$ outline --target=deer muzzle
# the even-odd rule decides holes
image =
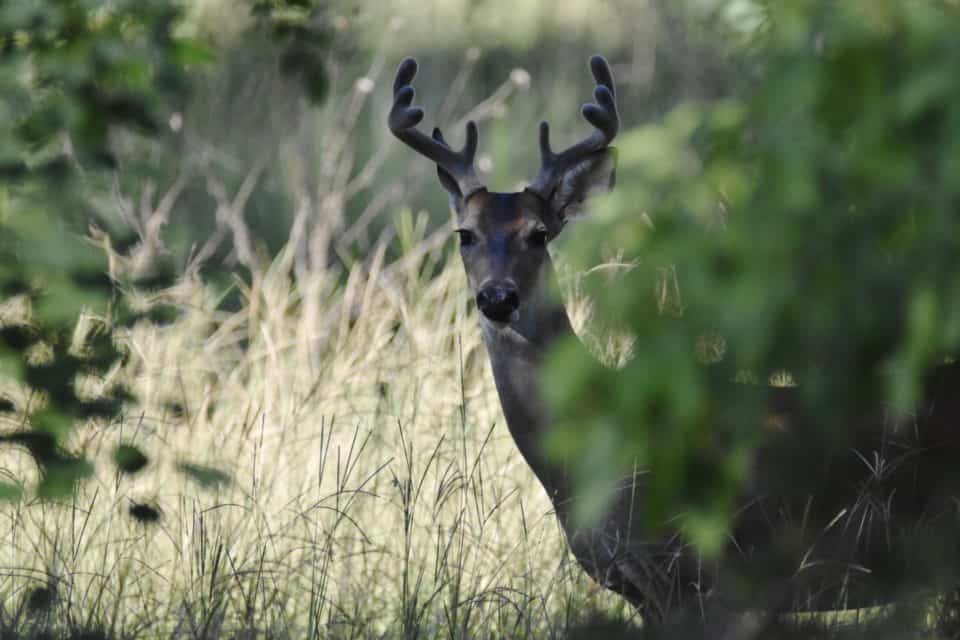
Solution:
[[[516,287],[506,284],[485,285],[476,296],[477,305],[480,311],[487,319],[500,323],[514,321],[518,318],[520,302]]]

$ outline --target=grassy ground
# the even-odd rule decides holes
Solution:
[[[140,237],[140,244],[123,255],[111,254],[111,270],[120,282],[166,252],[162,229],[208,219],[217,227],[185,256],[172,250],[185,275],[173,288],[159,292],[121,291],[138,306],[169,305],[178,311],[172,325],[141,323],[116,337],[129,357],[106,378],[77,381],[91,396],[121,383],[137,397],[120,421],[77,425],[68,444],[95,462],[94,476],[65,501],[0,500],[0,638],[97,630],[110,637],[236,638],[559,637],[596,609],[637,622],[619,599],[596,588],[573,563],[542,488],[517,453],[502,418],[477,326],[447,226],[405,213],[427,184],[439,193],[431,164],[414,162],[387,138],[382,116],[394,60],[378,53],[361,78],[342,72],[325,107],[251,125],[236,114],[276,112],[284,98],[269,64],[218,73],[239,75],[246,97],[239,106],[220,96],[217,75],[174,131],[183,154],[123,147],[129,156],[160,157],[176,166],[168,185],[147,181],[105,200]],[[472,116],[488,126],[522,84],[505,68]],[[43,399],[0,380],[0,393],[16,410],[0,414],[0,431],[16,430]],[[0,448],[0,480],[32,489],[37,470],[26,452]],[[239,277],[227,293],[196,275],[200,264],[221,259],[230,243]],[[118,444],[131,443],[150,455],[148,467],[134,476],[118,474],[111,459]],[[290,241],[273,259],[265,256],[253,222],[267,215]],[[456,107],[476,56],[468,57],[444,104]],[[10,300],[0,305],[0,323],[28,318],[29,310]],[[103,322],[93,314],[78,319],[76,344]],[[576,323],[586,322],[590,307],[578,303],[571,309]],[[201,474],[182,474],[184,464],[200,466]],[[230,481],[202,470],[224,470]],[[516,120],[529,133],[535,125]]]
[[[105,380],[86,380],[90,392],[123,381],[139,398],[119,422],[86,424],[74,434],[74,446],[96,462],[95,476],[65,502],[0,502],[4,544],[0,546],[0,623],[7,632],[32,633],[42,630],[99,629],[119,637],[556,637],[597,607],[626,617],[629,613],[613,596],[598,592],[572,563],[545,495],[516,451],[502,419],[473,312],[467,307],[460,265],[448,259],[445,235],[413,243],[403,259],[386,265],[380,253],[339,280],[329,271],[293,279],[294,250],[287,249],[248,286],[236,284],[243,301],[238,311],[222,311],[219,297],[199,279],[185,279],[159,298],[182,310],[172,325],[139,324],[120,338],[130,357]],[[118,475],[108,459],[118,443],[135,443],[153,458],[137,476]],[[28,484],[35,472],[27,455],[5,448],[0,463],[4,474]],[[177,471],[184,462],[227,471],[230,482],[209,473],[194,477]],[[6,390],[19,408],[35,401],[23,389]],[[97,326],[96,318],[84,318],[77,337]]]

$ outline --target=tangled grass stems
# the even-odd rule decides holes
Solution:
[[[187,277],[159,297],[180,309],[178,318],[167,327],[141,321],[120,338],[131,356],[103,385],[126,383],[138,399],[122,419],[107,425],[91,421],[74,431],[70,445],[95,460],[95,475],[65,502],[13,501],[0,504],[8,541],[0,550],[4,576],[2,625],[20,635],[94,628],[108,637],[557,637],[589,610],[620,606],[612,596],[598,592],[573,568],[544,493],[523,463],[503,425],[475,322],[465,300],[459,266],[444,261],[449,247],[436,243],[389,265],[381,252],[353,266],[338,285],[331,273],[317,272],[305,283],[292,276],[294,249],[285,247],[253,286],[241,291],[246,300],[237,311],[222,311],[219,294],[197,277]],[[120,443],[132,443],[150,454],[150,463],[138,475],[119,474],[107,461]],[[37,480],[26,455],[4,449],[0,466],[24,485]],[[205,485],[177,470],[184,462],[227,471],[232,481]],[[148,505],[159,517],[155,523],[130,518],[131,505]],[[321,304],[307,306],[303,297],[323,291]]]

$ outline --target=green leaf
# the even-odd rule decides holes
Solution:
[[[201,41],[193,38],[178,38],[175,42],[175,55],[178,62],[184,65],[195,65],[211,63],[215,60],[214,52],[211,48]]]
[[[69,415],[56,409],[48,407],[37,412],[30,417],[36,431],[52,436],[56,441],[62,441],[69,432],[73,425],[73,421]]]
[[[18,500],[23,494],[23,489],[21,486],[4,482],[0,482],[0,500]]]
[[[228,485],[232,482],[232,477],[225,472],[215,468],[186,462],[181,462],[177,464],[177,470],[191,478],[205,488],[215,488]]]
[[[122,472],[133,474],[138,473],[149,463],[149,459],[137,447],[126,444],[120,444],[114,451],[113,458],[115,463]]]
[[[66,497],[72,493],[78,483],[90,477],[93,473],[93,465],[88,461],[81,458],[65,458],[56,463],[44,466],[44,475],[36,491],[38,496],[45,498],[50,498],[54,499]]]
[[[151,524],[159,521],[161,514],[159,510],[155,507],[147,504],[139,503],[132,503],[129,508],[129,514],[138,521],[144,524]]]

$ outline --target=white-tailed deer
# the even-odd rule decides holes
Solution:
[[[387,121],[392,134],[434,163],[456,213],[461,252],[469,285],[479,310],[481,326],[503,412],[516,445],[550,497],[575,559],[593,579],[629,600],[651,624],[662,621],[681,608],[726,607],[727,595],[716,567],[703,567],[677,532],[650,537],[653,529],[643,525],[643,474],[636,473],[625,481],[602,518],[590,527],[578,527],[572,517],[573,486],[563,464],[545,457],[541,440],[551,421],[539,388],[539,369],[546,351],[557,339],[574,333],[554,282],[555,276],[547,245],[581,209],[591,192],[613,188],[617,154],[609,145],[620,128],[612,72],[602,56],[590,59],[595,101],[582,107],[582,116],[595,128],[588,137],[559,153],[552,151],[547,123],[540,124],[541,169],[529,186],[518,193],[493,193],[482,185],[473,167],[479,132],[473,121],[467,124],[465,145],[459,152],[449,148],[438,128],[430,138],[416,128],[425,113],[412,105],[417,64],[409,57],[400,64],[394,83],[394,102]],[[923,473],[934,468],[918,464],[901,484],[889,484],[890,475],[865,463],[878,445],[871,440],[866,457],[852,453],[839,464],[811,470],[814,489],[800,497],[778,495],[764,483],[777,469],[765,468],[759,452],[756,476],[743,500],[731,535],[730,551],[723,560],[724,578],[737,567],[762,566],[774,542],[797,552],[771,556],[778,564],[761,567],[760,574],[781,578],[785,587],[762,594],[763,602],[737,602],[733,607],[756,605],[814,609],[835,608],[840,597],[856,595],[855,585],[872,575],[871,558],[890,558],[890,526],[941,511],[945,497],[941,477]],[[954,426],[960,403],[950,392],[960,379],[956,366],[931,371],[927,398],[937,398],[936,412],[919,412],[907,430],[868,427],[859,431],[885,443],[907,444],[915,452],[933,442],[951,445],[937,448],[938,473],[958,459]],[[786,432],[778,446],[790,449],[790,438],[803,438],[804,421],[789,388],[770,391],[770,409]],[[864,422],[873,426],[885,418],[880,411]],[[889,500],[877,502],[875,489]]]

